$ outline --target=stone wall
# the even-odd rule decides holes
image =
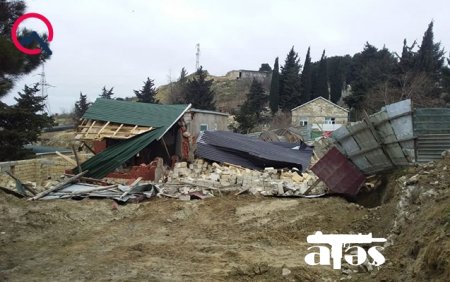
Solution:
[[[42,185],[45,181],[50,179],[54,180],[60,178],[62,174],[64,174],[65,170],[75,167],[72,164],[58,156],[53,154],[45,154],[47,155],[42,155],[35,159],[13,161],[0,163],[0,186],[9,186],[10,182],[14,180],[4,172],[7,171],[11,173],[23,182],[35,182],[38,186]],[[81,162],[86,160],[93,154],[80,154],[79,157]],[[75,161],[74,155],[66,155],[69,157]]]
[[[224,115],[220,115],[207,113],[195,112],[190,112],[185,114],[185,120],[187,124],[188,130],[192,136],[197,137],[200,132],[200,125],[204,124],[208,124],[208,130],[213,131],[219,130],[224,131],[229,131],[228,126],[228,116]]]
[[[331,117],[335,118],[335,124],[346,124],[348,121],[348,112],[335,104],[331,103],[324,99],[318,99],[313,102],[308,103],[303,106],[296,109],[292,110],[292,126],[299,126],[302,119],[306,117],[308,124],[318,124],[320,125],[325,124],[325,117]]]

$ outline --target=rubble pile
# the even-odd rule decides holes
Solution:
[[[397,214],[387,242],[386,246],[392,245],[396,238],[407,224],[412,221],[416,213],[420,210],[420,206],[428,200],[431,199],[439,199],[450,186],[450,180],[448,170],[450,170],[450,149],[442,153],[443,160],[436,162],[435,161],[423,164],[410,168],[407,175],[404,175],[397,179],[397,183],[400,188],[399,193],[399,201],[396,208],[397,210]]]
[[[210,164],[202,159],[197,159],[191,164],[184,162],[176,163],[174,169],[168,173],[167,179],[167,183],[177,184],[176,183],[206,188],[219,189],[222,191],[233,190],[247,191],[254,195],[260,194],[266,196],[300,196],[308,192],[312,194],[322,194],[326,191],[324,186],[318,186],[309,191],[307,190],[317,181],[317,177],[310,171],[302,173],[297,170],[276,169],[272,167],[268,167],[261,171],[249,169],[229,164],[225,164],[221,165],[214,162]]]

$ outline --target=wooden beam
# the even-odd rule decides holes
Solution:
[[[94,120],[91,125],[88,129],[85,134],[88,134],[92,127],[95,125],[96,121]]]
[[[108,121],[100,130],[97,134],[97,136],[100,136],[100,134],[103,130],[104,129],[108,126],[110,122]]]
[[[55,186],[47,190],[42,192],[31,198],[29,199],[32,200],[36,200],[41,198],[49,194],[50,193],[63,188],[66,185],[77,180],[79,178],[88,172],[87,170],[82,172]]]
[[[166,152],[169,159],[170,162],[171,157],[166,144],[164,140],[164,137],[161,138],[161,139]]]
[[[120,125],[114,133],[113,136],[115,136],[123,126],[125,124],[120,124]]]
[[[83,145],[91,152],[95,155],[96,155],[95,151],[88,145],[87,144],[86,142],[82,141]]]
[[[80,160],[79,160],[77,152],[75,148],[75,145],[72,144],[72,150],[74,154],[76,162],[76,164],[78,168],[78,173],[81,173],[82,169],[81,170]]]
[[[120,198],[121,199],[122,199],[131,192],[131,191],[142,179],[142,177],[137,178],[129,187],[129,190],[128,190],[121,195]]]
[[[55,153],[62,158],[68,162],[75,166],[77,165],[76,161],[75,161],[68,157],[64,155],[57,151]]]

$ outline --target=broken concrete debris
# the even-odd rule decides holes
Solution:
[[[229,191],[233,190],[246,191],[254,195],[275,196],[302,196],[317,179],[315,175],[309,171],[302,173],[297,170],[276,169],[272,167],[267,167],[262,171],[254,170],[230,164],[225,164],[221,165],[215,162],[209,163],[202,159],[196,159],[193,163],[189,165],[185,162],[176,163],[174,169],[170,171],[167,177],[167,184],[162,185],[171,185],[168,183],[178,183],[207,188],[211,190],[220,189],[219,191]],[[325,193],[325,186],[319,186],[309,193],[321,195]]]

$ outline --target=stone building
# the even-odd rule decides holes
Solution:
[[[190,108],[184,115],[184,120],[186,124],[188,132],[194,137],[198,136],[200,132],[207,131],[218,131],[216,130],[225,131],[229,131],[228,126],[228,122],[229,114],[220,112],[204,110]]]
[[[255,79],[263,84],[266,80],[270,80],[272,72],[268,71],[262,71],[242,70],[235,70],[228,72],[225,76],[232,79],[244,79],[251,80]]]
[[[322,97],[318,97],[308,102],[296,107],[291,110],[292,116],[292,125],[295,126],[308,127],[322,131],[333,131],[340,127],[348,122],[348,110]]]

